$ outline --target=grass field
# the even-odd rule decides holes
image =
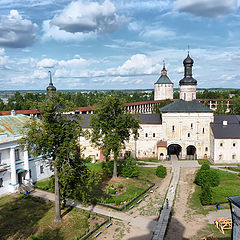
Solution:
[[[197,160],[200,165],[207,164],[212,165],[212,164],[209,160],[205,159],[199,159]]]
[[[226,196],[232,196],[239,195],[240,191],[240,179],[236,174],[225,172],[218,170],[217,171],[219,174],[220,178],[220,182],[219,186],[211,188],[212,192],[213,200],[212,198],[212,203],[225,202],[227,202]],[[211,208],[202,206],[199,198],[201,190],[201,187],[196,185],[195,190],[190,200],[190,206],[194,209],[198,210],[201,214],[207,214],[209,210],[216,210],[215,205]]]
[[[158,162],[156,163],[162,162],[156,158],[144,158],[142,159],[137,159],[137,161],[141,161],[150,162]]]
[[[0,240],[11,240],[16,239],[21,240],[25,239],[32,240],[52,240],[73,239],[76,237],[80,237],[86,234],[89,229],[93,229],[96,222],[99,224],[105,220],[97,216],[92,217],[89,213],[82,211],[66,209],[62,210],[63,222],[56,224],[54,222],[54,205],[49,202],[45,202],[29,196],[29,198],[24,198],[18,195],[13,195],[0,198]]]

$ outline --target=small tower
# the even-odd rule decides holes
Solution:
[[[53,84],[52,82],[52,78],[51,71],[49,71],[50,77],[50,81],[49,85],[46,89],[48,94],[51,94],[56,92],[56,88]]]
[[[185,101],[191,101],[196,99],[196,92],[197,80],[195,80],[192,76],[192,67],[194,62],[192,58],[190,56],[188,51],[188,53],[187,58],[183,61],[184,67],[184,78],[179,81],[180,89],[180,99],[184,100]]]
[[[167,75],[167,71],[165,67],[165,63],[163,61],[163,68],[161,71],[161,75],[157,81],[154,85],[154,100],[160,100],[173,99],[173,84],[170,79],[169,79]]]

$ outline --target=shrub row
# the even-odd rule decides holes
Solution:
[[[220,178],[218,173],[217,170],[213,169],[210,169],[210,166],[207,164],[203,164],[201,168],[198,171],[195,177],[195,181],[194,181],[197,185],[201,186],[200,200],[202,205],[208,205],[212,203],[212,192],[211,187],[214,187],[218,186],[220,182]]]

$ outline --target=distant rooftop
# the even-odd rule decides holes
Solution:
[[[161,112],[213,112],[213,110],[212,110],[201,103],[200,103],[196,100],[190,101],[186,101],[179,99],[181,100],[176,101],[165,106],[161,108],[160,109]]]

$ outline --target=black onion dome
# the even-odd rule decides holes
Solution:
[[[189,54],[188,52],[187,58],[183,61],[184,67],[184,78],[179,81],[180,86],[183,85],[197,85],[197,80],[192,77],[192,69],[194,61],[193,60],[189,55]]]
[[[184,66],[186,64],[193,64],[194,62],[194,60],[190,57],[189,52],[186,59],[185,58],[183,62]]]

